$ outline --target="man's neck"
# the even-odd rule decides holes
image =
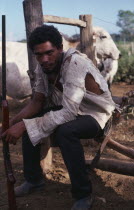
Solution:
[[[59,80],[60,76],[60,72],[63,59],[63,53],[62,53],[60,58],[54,70],[51,74],[47,74],[49,82],[53,83],[57,77],[57,75]]]

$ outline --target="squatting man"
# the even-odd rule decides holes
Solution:
[[[44,26],[38,27],[31,33],[28,41],[28,45],[34,54],[38,62],[38,64],[35,70],[36,80],[33,88],[34,90],[34,94],[31,100],[26,107],[11,120],[9,129],[2,133],[2,137],[8,142],[15,145],[17,141],[22,135],[22,145],[24,165],[24,172],[25,182],[15,188],[15,192],[16,196],[21,196],[27,194],[33,190],[44,186],[44,180],[41,167],[40,166],[40,148],[46,137],[53,135],[54,137],[54,142],[58,145],[60,149],[71,180],[71,191],[72,195],[76,200],[71,210],[79,209],[87,210],[91,208],[92,202],[92,187],[87,172],[85,163],[83,147],[80,142],[80,139],[90,139],[102,134],[106,123],[111,116],[115,108],[115,104],[112,99],[111,95],[106,82],[97,68],[93,65],[92,61],[75,49],[70,48],[67,52],[63,52],[62,37],[58,30],[52,26],[42,25]]]

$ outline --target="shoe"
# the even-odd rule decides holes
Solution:
[[[93,198],[91,195],[89,196],[76,201],[71,209],[72,210],[90,210],[92,206],[93,202]]]
[[[45,182],[46,181],[42,180],[36,184],[33,184],[27,181],[26,181],[19,186],[14,189],[14,190],[16,197],[20,197],[31,193],[34,191],[36,191],[40,190],[44,187],[45,183]]]

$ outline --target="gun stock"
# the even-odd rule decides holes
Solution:
[[[8,104],[6,100],[6,55],[5,38],[5,15],[2,15],[2,132],[6,131],[9,127],[9,113]],[[14,187],[15,179],[13,173],[12,166],[10,158],[9,144],[3,139],[2,138],[3,146],[3,152],[5,171],[7,179],[7,184],[8,198],[9,210],[17,210],[16,204],[16,200],[14,191]]]

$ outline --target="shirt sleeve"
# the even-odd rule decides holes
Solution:
[[[33,145],[35,145],[41,142],[46,137],[53,133],[54,129],[58,126],[64,123],[75,119],[78,114],[80,104],[84,96],[85,92],[85,78],[86,72],[82,61],[81,63],[80,59],[72,58],[70,62],[66,63],[66,69],[65,69],[67,73],[65,75],[63,89],[63,94],[62,103],[63,107],[61,110],[55,111],[51,111],[47,113],[42,117],[39,117],[31,119],[25,119],[23,120],[25,124],[28,134]],[[63,72],[64,74],[64,69]]]

